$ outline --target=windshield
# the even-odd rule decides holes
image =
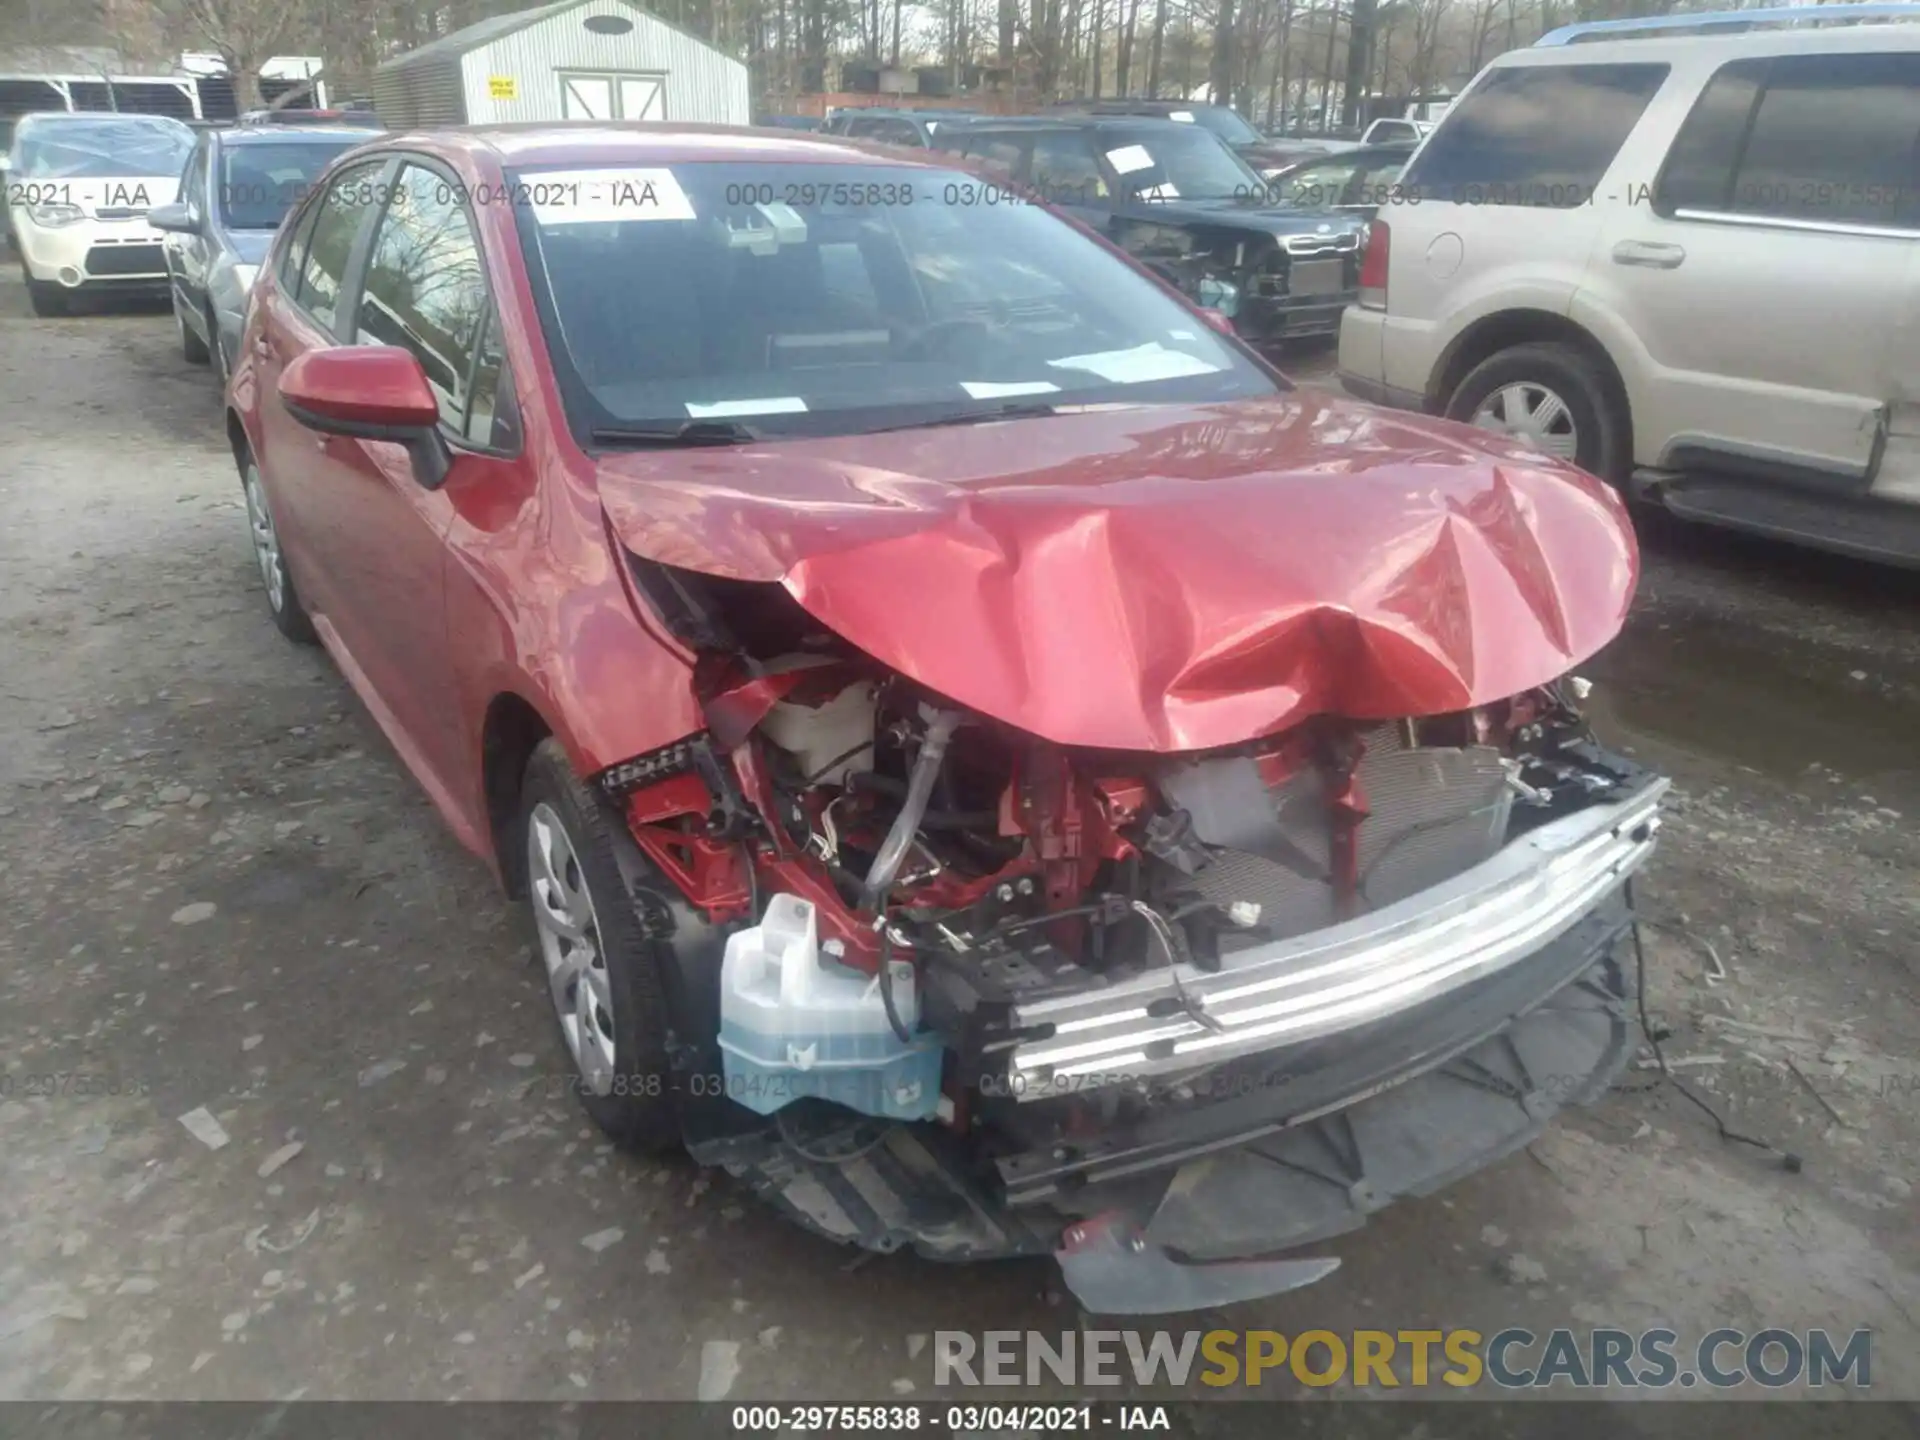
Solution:
[[[1239,198],[1259,193],[1264,182],[1240,157],[1208,129],[1170,125],[1138,130],[1101,130],[1095,140],[1103,147],[1107,162],[1138,198],[1151,200]]]
[[[180,123],[130,118],[63,120],[26,127],[18,136],[15,179],[98,179],[122,177],[178,177],[195,140],[192,130]]]
[[[559,379],[578,430],[618,445],[618,431],[683,427],[691,420],[740,422],[757,434],[847,434],[993,412],[998,407],[1219,401],[1275,393],[1276,383],[1157,286],[1055,216],[974,175],[932,168],[828,164],[689,163],[666,168],[525,171],[513,177],[522,237]]]
[[[1222,106],[1201,106],[1189,111],[1171,112],[1169,118],[1179,119],[1183,117],[1217,135],[1230,145],[1237,146],[1259,143],[1262,137],[1257,130],[1230,108]]]
[[[1303,164],[1276,177],[1269,185],[1270,203],[1288,208],[1307,210],[1327,209],[1343,205],[1381,205],[1396,195],[1395,184],[1409,157],[1402,155],[1361,155],[1340,156]]]
[[[360,142],[360,136],[234,145],[224,149],[218,199],[226,225],[237,230],[275,230],[293,205],[304,197],[315,178],[335,156]]]

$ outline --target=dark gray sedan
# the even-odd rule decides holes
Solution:
[[[184,357],[192,363],[216,362],[223,387],[240,337],[252,281],[280,222],[335,156],[385,133],[378,128],[335,124],[280,125],[206,131],[199,135],[183,173],[177,202],[151,210],[148,223],[167,233],[165,256],[173,307]]]

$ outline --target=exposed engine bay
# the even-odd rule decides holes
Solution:
[[[1587,684],[1572,676],[1470,711],[1381,721],[1318,716],[1276,734],[1206,753],[1142,754],[1055,745],[944,699],[837,639],[775,586],[719,579],[636,560],[635,584],[693,654],[708,730],[601,776],[640,850],[677,887],[705,937],[689,984],[719,987],[716,1036],[688,1036],[694,1049],[716,1040],[734,1114],[707,1150],[834,1234],[838,1227],[792,1192],[833,1179],[910,1127],[953,1213],[1036,1206],[1051,1219],[959,1227],[942,1207],[903,1201],[902,1220],[838,1237],[945,1253],[1019,1253],[1063,1217],[1108,1215],[1114,1195],[1180,1163],[1189,1137],[1202,1151],[1253,1128],[1290,1129],[1300,1118],[1254,1113],[1360,1048],[1374,1094],[1487,1038],[1479,1029],[1382,1051],[1374,1038],[1504,984],[1593,916],[1650,847],[1660,780],[1595,745],[1580,712]],[[1621,932],[1616,923],[1519,1006],[1506,999],[1500,1025],[1589,968]],[[886,1184],[910,1197],[911,1158]],[[851,1208],[871,1219],[887,1207],[869,1194]],[[1106,1176],[1115,1147],[1136,1157]]]

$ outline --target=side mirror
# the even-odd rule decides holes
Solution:
[[[297,422],[319,433],[394,442],[408,449],[417,481],[428,490],[443,484],[451,464],[451,454],[440,432],[438,404],[422,366],[409,350],[388,346],[343,346],[309,351],[292,360],[281,375],[278,387],[281,400]]]
[[[152,208],[147,215],[147,221],[154,229],[174,233],[189,234],[198,233],[198,217],[194,216],[187,204],[177,202]]]

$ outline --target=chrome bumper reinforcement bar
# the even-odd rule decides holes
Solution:
[[[1167,969],[1146,972],[1106,989],[1039,1000],[1018,1006],[1013,1017],[1018,1028],[1052,1026],[1051,1033],[1013,1048],[1006,1090],[1026,1100],[1193,1071],[1242,1056],[1307,1041],[1398,1014],[1517,961],[1562,934],[1645,862],[1655,846],[1659,805],[1671,782],[1655,777],[1619,801],[1596,805],[1529,831],[1488,861],[1417,895],[1340,925],[1226,955],[1216,972],[1182,965],[1177,986]]]

